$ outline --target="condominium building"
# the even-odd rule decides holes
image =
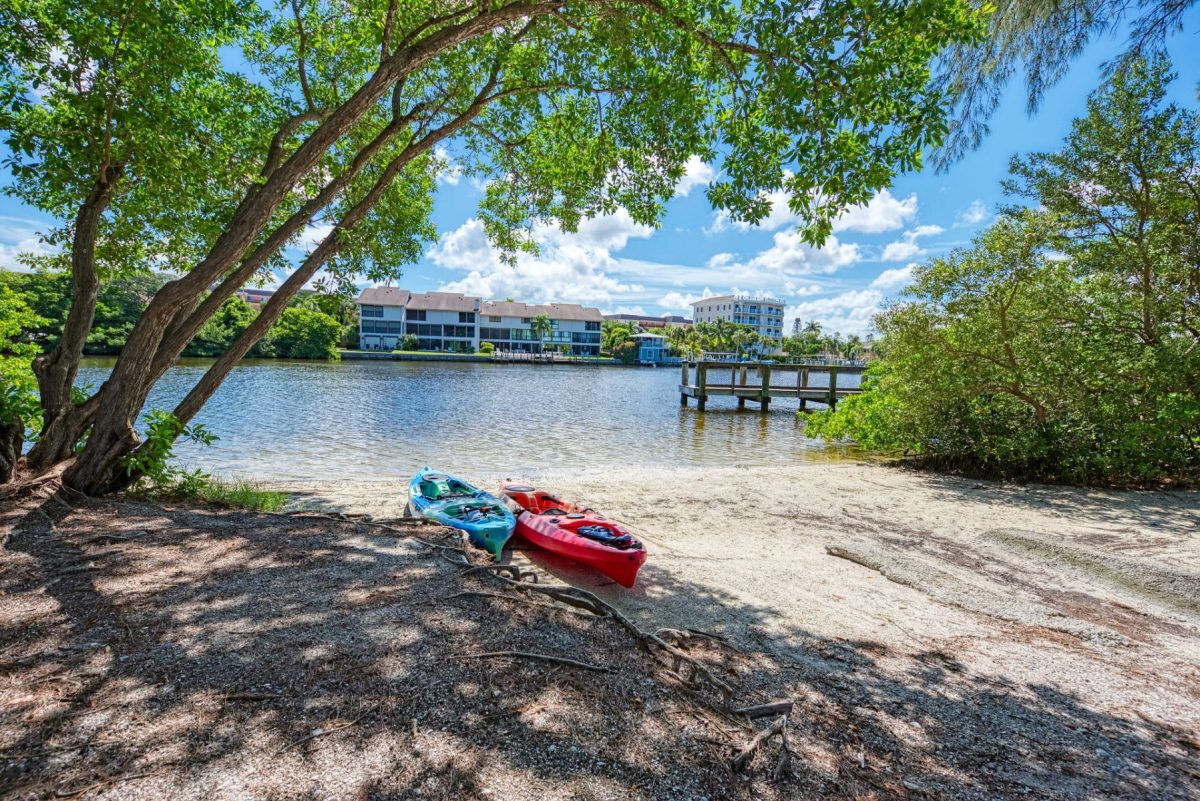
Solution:
[[[681,316],[668,314],[658,317],[647,315],[625,314],[606,314],[603,319],[634,324],[643,329],[664,328],[675,326],[691,326],[692,320]]]
[[[735,323],[749,325],[762,337],[780,341],[783,335],[783,326],[784,302],[776,299],[732,294],[706,298],[692,303],[693,311],[693,320],[697,323],[724,320]]]
[[[497,351],[541,352],[545,351],[568,352],[574,355],[599,355],[602,317],[598,309],[571,304],[534,305],[510,301],[487,301],[461,294],[440,292],[418,293],[391,287],[375,287],[364,290],[357,301],[360,314],[360,348],[395,350],[407,334],[417,336],[419,350],[458,352],[475,352],[482,342],[491,342]],[[551,331],[540,338],[533,334],[532,321],[541,314],[550,318]]]

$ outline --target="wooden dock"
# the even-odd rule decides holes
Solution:
[[[708,397],[729,396],[737,398],[739,409],[744,408],[747,401],[758,403],[760,411],[767,412],[773,398],[799,398],[801,409],[805,409],[809,400],[835,407],[838,400],[860,392],[859,388],[842,388],[838,386],[838,375],[861,374],[866,367],[859,365],[811,363],[787,364],[755,362],[737,363],[702,360],[694,363],[683,362],[679,389],[681,405],[687,407],[688,398],[696,398],[698,410],[704,411]],[[818,376],[828,376],[827,381],[813,381]],[[786,383],[786,377],[795,377],[791,383]]]

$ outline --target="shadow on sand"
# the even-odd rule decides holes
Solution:
[[[10,534],[0,555],[0,660],[5,690],[0,715],[0,797],[34,798],[643,799],[1094,798],[1181,799],[1197,797],[1196,735],[1136,716],[1115,717],[1054,689],[976,675],[944,653],[926,651],[896,667],[881,643],[835,641],[798,629],[788,635],[804,647],[782,651],[749,635],[692,647],[737,689],[742,704],[793,696],[791,770],[779,783],[767,779],[774,758],[762,755],[747,777],[730,773],[724,762],[752,733],[748,725],[713,711],[607,620],[464,592],[511,592],[484,577],[465,576],[437,550],[349,523],[125,503],[68,505],[54,498],[9,513]],[[473,658],[471,654],[511,650],[558,654],[610,670],[606,674],[519,659]],[[716,607],[742,602],[663,574],[655,590]],[[769,609],[741,609],[740,615],[765,623]]]

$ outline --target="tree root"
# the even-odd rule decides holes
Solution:
[[[653,654],[655,648],[668,655],[672,659],[671,670],[685,678],[685,684],[706,684],[720,692],[723,703],[728,704],[733,695],[733,689],[728,684],[714,674],[706,665],[665,641],[656,634],[644,631],[616,608],[589,591],[567,586],[546,586],[512,579],[496,574],[498,578],[520,589],[542,593],[569,605],[584,609],[600,616],[612,618],[638,639],[640,644]],[[685,677],[682,668],[686,663],[689,673]]]
[[[498,651],[475,654],[463,654],[452,657],[461,659],[472,658],[523,658],[555,663],[603,673],[613,672],[610,668],[567,658],[530,652],[514,651]]]
[[[781,737],[782,745],[782,754],[773,772],[773,777],[776,781],[782,777],[790,764],[791,753],[787,738],[787,729],[789,721],[789,714],[785,713],[769,728],[760,732],[729,761],[729,768],[736,773],[742,771],[747,767],[754,756],[771,738],[777,735]]]

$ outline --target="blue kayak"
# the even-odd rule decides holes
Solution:
[[[444,525],[466,531],[472,544],[488,551],[499,559],[505,542],[512,536],[516,521],[513,514],[505,503],[494,496],[456,477],[434,471],[427,466],[415,474],[410,482],[410,504],[414,513]]]

